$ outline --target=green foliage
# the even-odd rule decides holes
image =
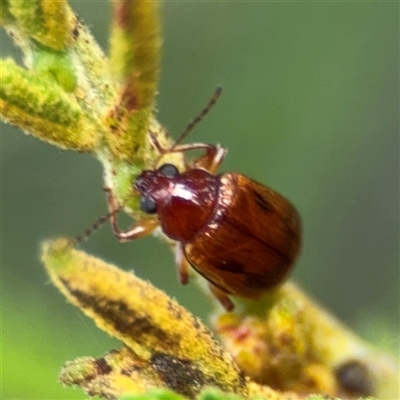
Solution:
[[[130,395],[122,396],[117,399],[119,400],[184,400],[184,397],[183,397],[172,391],[167,389],[163,389],[161,388],[159,389],[154,389],[142,394]]]
[[[77,82],[77,78],[76,73],[73,68],[73,64],[71,59],[71,55],[67,53],[54,51],[48,48],[42,47],[35,52],[33,62],[33,68],[39,75],[50,76],[55,79],[58,84],[67,92],[72,92],[76,88]]]

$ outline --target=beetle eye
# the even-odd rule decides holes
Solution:
[[[156,203],[152,200],[146,197],[141,197],[140,200],[140,208],[143,212],[148,214],[152,214],[156,213],[157,210]]]
[[[157,170],[161,173],[166,176],[176,176],[178,173],[179,175],[179,171],[175,165],[171,164],[164,164]]]

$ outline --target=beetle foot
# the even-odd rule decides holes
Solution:
[[[235,308],[234,304],[230,298],[229,298],[228,294],[216,286],[211,283],[209,283],[209,287],[211,292],[217,299],[227,311],[231,311]]]

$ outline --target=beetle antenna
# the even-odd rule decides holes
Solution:
[[[205,107],[201,111],[186,127],[184,131],[179,135],[177,139],[171,147],[166,149],[162,148],[159,142],[155,133],[151,131],[149,131],[150,140],[157,151],[158,151],[159,155],[155,161],[153,165],[157,165],[162,156],[168,153],[172,153],[175,149],[188,135],[199,122],[206,116],[216,103],[220,96],[222,92],[222,87],[218,86],[215,90],[212,96]]]
[[[195,118],[187,125],[185,129],[179,136],[170,150],[173,150],[176,146],[182,142],[198,123],[206,116],[216,103],[220,96],[222,92],[222,87],[218,86],[215,90],[212,96],[207,104]]]
[[[115,209],[100,217],[88,228],[81,234],[75,237],[74,239],[77,245],[78,244],[79,244],[86,240],[111,218],[113,216],[119,212],[120,212],[123,207],[123,206],[118,207],[120,208]]]

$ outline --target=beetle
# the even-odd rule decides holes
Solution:
[[[184,171],[180,172],[174,164],[163,164],[158,168],[141,171],[133,184],[134,190],[140,194],[140,209],[149,216],[138,221],[128,232],[119,231],[116,218],[117,203],[110,190],[107,190],[110,220],[114,233],[119,240],[125,242],[151,234],[159,225],[166,236],[176,242],[176,262],[181,284],[188,283],[188,272],[190,265],[207,280],[211,291],[227,310],[231,310],[235,307],[228,295],[252,299],[256,299],[283,282],[291,270],[300,252],[302,231],[300,216],[294,206],[285,198],[274,190],[239,173],[230,172],[217,174],[218,169],[226,154],[226,150],[218,145],[197,143],[185,145],[178,144],[197,121],[193,121],[170,149],[162,149],[153,135],[153,144],[162,154],[195,150],[203,150],[204,154],[191,162]],[[206,114],[215,100],[214,98],[196,119],[199,120]]]

